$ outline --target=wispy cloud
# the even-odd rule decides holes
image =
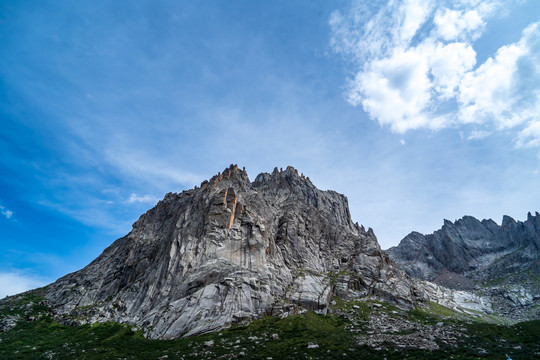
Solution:
[[[150,195],[142,195],[142,196],[135,194],[137,193],[132,193],[127,200],[128,203],[140,203],[153,204],[158,203],[156,202],[160,200],[158,198]]]
[[[13,211],[10,210],[1,205],[0,206],[0,213],[7,219],[11,219],[13,215]]]
[[[540,146],[540,121],[531,121],[518,135],[516,145],[518,147],[536,147]]]
[[[353,105],[360,105],[374,120],[398,133],[420,128],[437,130],[450,126],[460,126],[466,124],[488,124],[496,130],[513,129],[520,131],[516,138],[516,147],[540,146],[540,118],[540,22],[531,23],[523,30],[519,41],[502,46],[490,57],[481,64],[477,64],[476,40],[482,36],[489,21],[496,15],[504,12],[508,1],[470,1],[438,2],[426,1],[391,1],[384,5],[367,7],[358,1],[345,13],[335,11],[329,21],[332,28],[331,46],[335,52],[352,61],[356,69],[355,75],[347,81],[346,99]],[[487,136],[485,132],[476,134],[470,139],[479,139],[478,135]]]
[[[487,137],[491,135],[491,132],[483,130],[472,130],[468,136],[467,135],[467,140],[479,140]]]
[[[204,177],[182,169],[174,164],[174,157],[155,156],[137,150],[136,145],[129,144],[125,144],[121,147],[110,146],[102,156],[109,164],[124,175],[133,176],[142,183],[150,184],[153,183],[165,184],[169,188],[179,187],[181,184],[188,187],[200,183]]]
[[[32,275],[21,272],[15,272],[0,272],[0,299],[8,296],[13,295],[32,289],[42,286],[48,283],[50,281]]]

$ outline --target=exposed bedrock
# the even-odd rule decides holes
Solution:
[[[143,327],[150,338],[171,338],[214,331],[238,322],[249,321],[267,315],[285,315],[305,309],[326,313],[332,295],[361,297],[373,295],[404,305],[413,305],[421,299],[410,278],[394,266],[387,254],[382,251],[372,230],[352,222],[346,197],[333,191],[321,191],[292,167],[260,174],[251,183],[245,171],[232,164],[226,170],[192,190],[168,194],[152,209],[140,217],[129,234],[117,240],[95,260],[83,269],[62,278],[47,287],[47,298],[60,318],[78,322],[111,321],[130,323]]]

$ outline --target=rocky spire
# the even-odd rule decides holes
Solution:
[[[251,184],[245,170],[232,165],[197,188],[177,194],[169,194],[137,221],[128,235],[116,241],[84,269],[68,275],[47,287],[47,296],[59,318],[81,321],[114,321],[132,323],[145,328],[146,335],[155,338],[170,338],[217,330],[236,322],[252,320],[268,314],[287,315],[304,308],[326,313],[332,296],[351,297],[380,296],[399,303],[413,305],[417,299],[410,279],[394,267],[385,253],[381,250],[371,229],[367,230],[352,222],[346,197],[333,191],[321,191],[292,167],[258,175]]]

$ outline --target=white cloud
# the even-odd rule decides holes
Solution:
[[[356,78],[352,81],[348,100],[355,105],[361,103],[366,111],[373,117],[377,119],[381,125],[390,125],[394,131],[401,132],[408,129],[428,126],[427,120],[421,111],[426,105],[430,98],[430,82],[426,72],[428,65],[422,54],[416,51],[408,51],[396,50],[392,56],[373,61],[368,69],[357,74]],[[364,97],[363,94],[370,94]]]
[[[513,103],[517,101],[514,91],[518,60],[528,52],[522,41],[519,43],[501,47],[494,58],[489,58],[479,68],[464,75],[461,81],[458,99],[460,105],[460,117],[463,122],[467,123],[482,122],[489,119],[493,120],[499,128],[511,127],[520,123],[524,120],[522,111],[513,108]]]
[[[399,45],[405,46],[409,44],[419,29],[430,14],[432,6],[432,1],[428,0],[405,0],[399,7],[399,12],[400,24],[394,36],[399,40]]]
[[[540,137],[537,132],[540,109],[540,38],[539,23],[533,23],[524,30],[519,41],[501,46],[494,55],[481,64],[477,64],[475,42],[485,30],[490,17],[505,11],[502,1],[463,1],[435,3],[431,1],[389,1],[386,5],[367,9],[358,5],[352,6],[348,13],[334,12],[329,20],[332,31],[331,44],[335,52],[353,60],[357,69],[355,76],[347,82],[346,98],[354,106],[361,105],[366,112],[382,126],[388,126],[393,131],[399,133],[422,128],[436,130],[453,125],[472,123],[489,124],[498,130],[521,127],[521,131],[516,139],[516,147],[540,146]],[[478,132],[467,138],[478,139],[486,134]]]
[[[0,212],[4,217],[5,215],[6,219],[11,219],[13,215],[13,211],[10,210],[6,208],[5,207],[0,205]]]
[[[13,295],[32,289],[40,287],[47,284],[48,281],[18,272],[0,272],[0,299],[8,296]]]
[[[453,10],[447,8],[438,10],[433,19],[437,34],[443,39],[447,41],[460,40],[468,37],[474,39],[478,38],[480,35],[485,23],[476,9],[465,11]]]
[[[127,200],[128,203],[139,203],[156,204],[159,200],[159,199],[155,197],[150,195],[146,195],[140,196],[133,192]]]
[[[531,121],[528,126],[519,133],[516,143],[516,147],[535,147],[540,146],[540,121]]]
[[[469,140],[479,140],[487,137],[491,135],[491,132],[483,130],[472,130],[467,138]]]
[[[428,48],[425,54],[429,57],[430,63],[430,70],[432,77],[432,84],[435,92],[441,99],[451,98],[455,95],[461,80],[465,73],[473,68],[476,63],[476,53],[470,45],[458,42],[454,42],[446,45],[439,43]]]

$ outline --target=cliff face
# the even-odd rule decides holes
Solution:
[[[540,305],[540,216],[538,211],[534,216],[529,213],[526,221],[521,222],[504,215],[501,226],[491,220],[478,220],[473,217],[466,216],[455,222],[445,221],[441,229],[429,235],[424,235],[414,232],[405,237],[398,246],[387,250],[391,258],[405,271],[413,277],[431,281],[450,288],[465,290],[474,290],[491,297],[496,312],[509,317],[518,319],[536,318],[540,315],[536,305]]]
[[[177,194],[169,194],[135,223],[132,232],[116,241],[83,270],[65,276],[46,288],[47,297],[57,316],[78,322],[111,321],[132,323],[145,328],[148,336],[154,338],[170,338],[213,331],[237,322],[256,319],[267,314],[284,315],[305,309],[326,313],[332,295],[344,297],[362,297],[374,295],[399,303],[412,305],[418,300],[415,289],[409,277],[395,267],[380,248],[372,231],[352,222],[346,197],[333,191],[321,191],[293,168],[258,175],[251,183],[246,172],[232,165],[225,171],[202,183],[201,187]]]

